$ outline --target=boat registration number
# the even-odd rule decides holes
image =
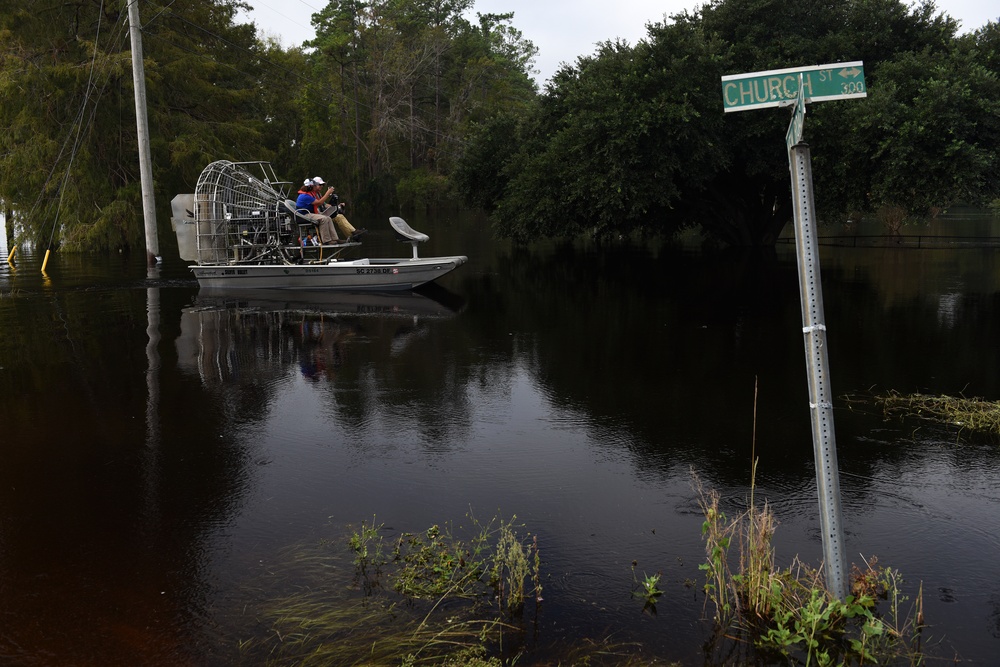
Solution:
[[[385,267],[387,268],[359,268],[356,270],[358,275],[379,274],[394,274],[398,273],[398,268]]]

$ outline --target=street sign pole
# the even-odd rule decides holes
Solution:
[[[806,103],[867,96],[862,62],[853,62],[734,75],[722,77],[725,112],[774,107],[792,107],[793,111],[786,137],[792,188],[796,249],[809,396],[809,402],[824,555],[824,571],[829,592],[843,601],[848,593],[846,559],[843,543],[839,473],[828,362],[826,330],[816,231],[816,222],[810,149],[803,141]]]
[[[828,589],[841,601],[847,596],[846,574],[846,556],[843,548],[840,486],[828,358],[825,320],[818,251],[810,150],[807,144],[798,143],[790,148],[790,160],[799,284],[809,395],[809,403],[824,555],[824,567]]]

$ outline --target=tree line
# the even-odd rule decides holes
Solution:
[[[694,226],[721,243],[741,246],[770,245],[791,218],[790,182],[784,136],[790,119],[788,109],[773,109],[724,114],[721,93],[722,75],[863,60],[868,94],[866,99],[809,104],[804,139],[811,145],[818,207],[825,220],[842,220],[879,212],[919,218],[956,204],[983,205],[1000,196],[1000,66],[1000,30],[995,22],[960,36],[957,22],[926,1],[912,6],[898,0],[716,0],[648,26],[647,37],[633,46],[612,40],[559,71],[526,114],[500,114],[480,126],[470,138],[454,181],[469,203],[491,210],[499,233],[516,238],[587,233],[600,236],[634,232],[671,234]]]
[[[831,219],[890,209],[921,216],[958,203],[978,205],[1000,197],[997,150],[1000,143],[1000,30],[995,22],[960,36],[957,23],[929,2],[911,6],[898,0],[716,0],[647,26],[647,36],[633,45],[611,40],[560,69],[541,92],[530,78],[537,49],[515,26],[513,14],[474,14],[474,0],[332,0],[312,17],[315,39],[287,49],[239,19],[240,0],[139,0],[156,191],[162,218],[173,194],[191,191],[202,168],[213,160],[270,160],[289,182],[320,173],[356,205],[422,206],[457,201],[490,211],[498,233],[516,238],[637,232],[670,234],[695,226],[724,244],[768,245],[792,216],[784,138],[787,110],[722,113],[721,75],[863,59],[869,95],[865,100],[810,104],[806,121],[820,210]],[[19,239],[83,249],[136,247],[142,244],[141,206],[126,8],[123,0],[0,0],[0,206],[12,214]]]
[[[512,14],[478,14],[476,22],[466,19],[474,0],[334,0],[312,17],[316,38],[302,46],[285,48],[238,18],[247,5],[235,0],[139,0],[154,180],[162,220],[174,194],[192,191],[202,168],[216,159],[272,161],[279,176],[296,185],[306,176],[321,174],[354,203],[425,202],[448,196],[448,177],[470,125],[497,112],[528,105],[538,91],[529,75],[536,49],[512,24]],[[0,0],[0,205],[12,215],[18,239],[81,249],[141,247],[143,230],[128,24],[124,0]]]

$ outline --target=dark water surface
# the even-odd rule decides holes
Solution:
[[[350,587],[347,527],[377,518],[389,535],[498,516],[517,518],[540,542],[545,593],[522,665],[589,638],[641,643],[643,656],[699,665],[711,628],[703,618],[701,521],[691,481],[692,468],[734,514],[748,498],[756,384],[757,497],[767,497],[781,522],[775,538],[781,566],[796,556],[818,566],[821,553],[794,247],[779,245],[773,257],[709,256],[652,244],[540,244],[516,249],[465,218],[440,216],[410,221],[432,237],[421,254],[468,254],[470,262],[429,291],[406,295],[316,298],[201,294],[182,263],[170,257],[150,276],[139,258],[54,255],[43,278],[40,255],[19,254],[18,269],[0,266],[0,663],[23,665],[220,665],[263,661],[250,645],[272,638],[267,601],[318,584],[292,555],[325,548],[345,565],[326,584],[334,601]],[[871,556],[901,571],[911,598],[923,586],[927,632],[938,655],[988,666],[1000,655],[1000,450],[998,444],[920,422],[885,420],[872,405],[835,404],[848,562]],[[996,249],[822,248],[821,259],[833,389],[837,397],[890,390],[1000,398],[1000,278]],[[996,235],[989,217],[949,215],[913,233]],[[653,616],[632,596],[635,574],[662,572],[664,593]],[[372,255],[404,253],[380,230],[364,246]]]

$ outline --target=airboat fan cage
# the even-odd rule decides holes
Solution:
[[[286,182],[278,181],[270,164],[266,162],[235,163],[222,160],[209,164],[200,175],[195,189],[194,212],[197,235],[198,263],[204,265],[241,263],[241,260],[260,255],[246,251],[253,247],[278,246],[281,238],[289,234],[293,225],[290,212],[284,207]]]

